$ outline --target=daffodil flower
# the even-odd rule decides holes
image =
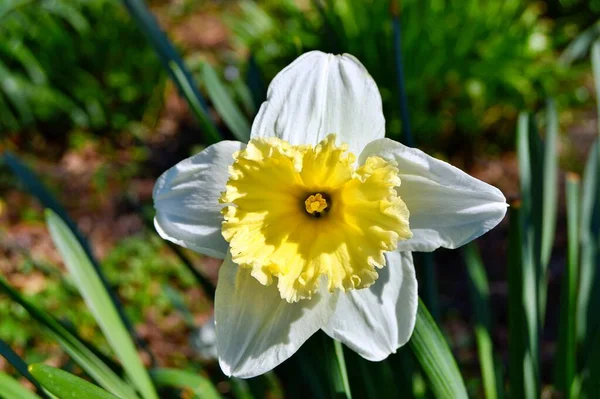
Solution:
[[[206,255],[222,259],[215,301],[217,351],[221,367],[228,376],[251,377],[267,372],[291,356],[313,334],[320,329],[370,361],[380,361],[408,342],[415,324],[418,299],[417,286],[411,251],[432,251],[439,247],[457,248],[495,227],[506,214],[506,200],[500,191],[446,163],[384,137],[384,119],[378,87],[361,63],[350,55],[338,56],[310,51],[297,59],[276,76],[253,124],[249,144],[224,140],[177,164],[158,179],[154,191],[156,229],[163,238]]]

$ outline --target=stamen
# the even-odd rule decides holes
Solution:
[[[309,196],[305,201],[305,207],[307,212],[312,215],[316,213],[319,214],[325,210],[328,206],[327,200],[326,200],[321,193],[317,193]]]

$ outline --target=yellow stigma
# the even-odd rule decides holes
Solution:
[[[409,212],[396,190],[400,183],[396,165],[377,156],[368,157],[362,166],[356,167],[354,154],[347,152],[347,145],[335,146],[335,135],[329,135],[315,147],[295,146],[276,138],[258,138],[250,140],[246,148],[234,155],[235,160],[229,170],[230,176],[220,201],[228,205],[223,208],[222,234],[229,243],[232,260],[242,268],[248,269],[254,278],[264,285],[270,285],[275,279],[282,298],[291,303],[313,296],[324,282],[328,291],[368,288],[378,277],[377,269],[385,266],[384,253],[395,249],[398,241],[412,237],[408,222]]]
[[[309,196],[305,201],[305,205],[306,211],[310,214],[315,214],[315,213],[319,214],[325,210],[328,206],[326,199],[322,195],[321,193],[317,193],[317,194]]]

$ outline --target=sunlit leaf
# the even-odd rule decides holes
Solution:
[[[144,398],[149,399],[157,398],[156,392],[149,376],[141,361],[131,337],[122,322],[115,307],[88,257],[73,233],[60,217],[50,210],[46,211],[46,219],[51,236],[63,259],[67,268],[80,292],[103,332],[113,350],[120,360],[126,373],[138,389]]]
[[[118,397],[88,382],[65,371],[42,364],[34,364],[29,367],[31,374],[35,376],[45,388],[62,399],[119,399]]]

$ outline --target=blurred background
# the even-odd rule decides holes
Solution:
[[[448,161],[500,189],[511,202],[522,197],[521,155],[517,150],[518,122],[526,113],[543,138],[555,119],[558,171],[556,233],[547,267],[547,309],[539,334],[541,393],[552,396],[557,390],[553,379],[560,333],[561,285],[566,275],[567,243],[564,172],[582,174],[598,130],[595,87],[590,52],[600,33],[600,0],[418,0],[388,1],[332,0],[232,1],[180,0],[150,1],[145,3],[170,41],[162,41],[139,12],[144,2],[108,0],[0,0],[0,153],[11,154],[0,166],[0,275],[24,297],[72,327],[84,339],[109,352],[109,346],[69,276],[48,232],[37,184],[43,184],[54,202],[61,204],[87,241],[143,344],[141,354],[145,364],[206,373],[222,396],[236,396],[234,389],[203,351],[200,329],[212,315],[212,299],[197,278],[215,283],[219,263],[183,250],[177,253],[157,236],[152,226],[152,188],[157,177],[169,167],[220,139],[245,139],[271,79],[298,55],[311,50],[353,54],[365,65],[381,89],[388,136]],[[463,252],[442,250],[417,260],[421,294],[450,344],[471,397],[484,397],[472,294],[468,288],[473,278]],[[482,255],[490,310],[489,333],[498,367],[509,362],[509,224],[507,219],[499,227],[477,241],[469,250]],[[28,363],[45,362],[75,372],[79,370],[51,336],[40,333],[40,328],[20,305],[0,293],[0,337]],[[285,376],[269,376],[259,388],[251,387],[255,397],[287,397]],[[0,356],[0,370],[15,374],[9,363]],[[509,380],[500,374],[498,392]],[[23,177],[23,166],[37,177]],[[182,56],[184,69],[177,67],[178,53]],[[411,395],[419,391],[412,381]]]

